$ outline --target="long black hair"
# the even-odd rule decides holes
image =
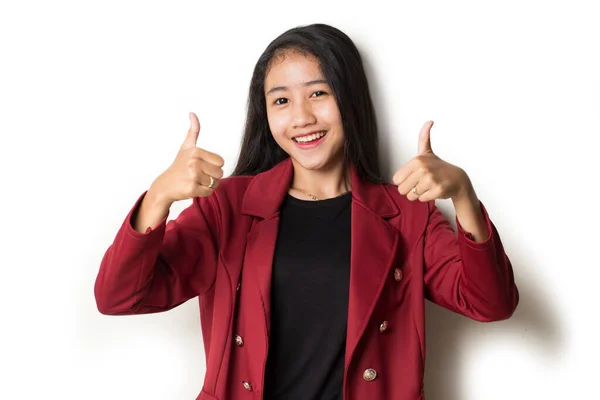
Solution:
[[[264,87],[265,77],[275,57],[289,50],[316,57],[320,63],[321,70],[332,91],[340,112],[344,134],[344,161],[353,163],[360,177],[379,183],[384,182],[379,166],[377,124],[366,76],[358,49],[347,35],[338,29],[325,24],[314,24],[293,28],[285,32],[270,43],[259,59],[254,69],[250,85],[247,107],[247,115],[240,153],[232,176],[245,175],[253,175],[268,170],[289,156],[277,143],[272,136],[268,123]]]

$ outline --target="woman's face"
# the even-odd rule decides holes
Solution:
[[[343,160],[343,131],[340,113],[332,91],[320,69],[318,61],[312,57],[308,57],[289,50],[285,55],[274,58],[265,80],[265,93],[268,121],[274,139],[285,152],[290,155],[296,168],[300,167],[311,170],[328,169],[336,166]]]

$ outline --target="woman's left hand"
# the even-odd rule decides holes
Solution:
[[[427,121],[422,128],[419,136],[418,151],[417,156],[408,162],[394,174],[393,181],[398,187],[398,191],[412,201],[417,199],[422,202],[438,199],[449,199],[456,200],[468,195],[472,189],[471,181],[464,170],[441,159],[435,155],[431,147],[430,131],[434,121]]]

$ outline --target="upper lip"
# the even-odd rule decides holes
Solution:
[[[293,139],[318,133],[322,132],[326,132],[327,131],[323,129],[321,130],[317,130],[309,132],[296,135],[291,138]]]

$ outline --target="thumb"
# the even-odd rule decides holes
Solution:
[[[430,133],[431,128],[433,125],[434,121],[427,121],[422,127],[419,135],[418,148],[418,155],[429,153],[434,153],[431,146]]]
[[[199,135],[200,128],[200,124],[198,118],[195,113],[191,112],[190,111],[189,116],[191,124],[182,147],[183,148],[191,148],[196,147],[196,143]]]

